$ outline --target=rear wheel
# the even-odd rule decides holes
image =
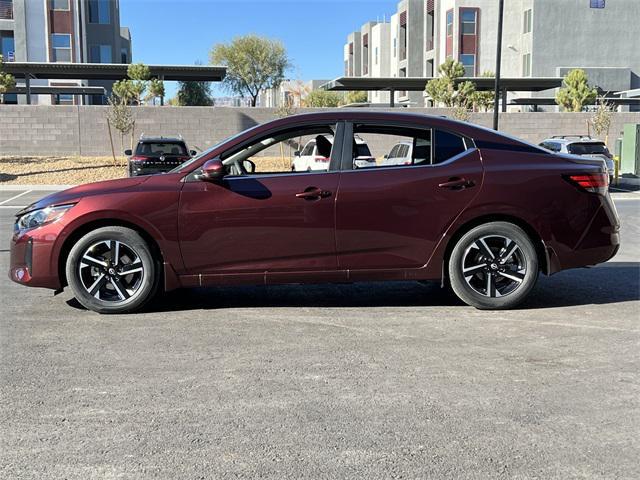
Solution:
[[[159,262],[153,257],[148,245],[136,231],[122,227],[107,227],[97,229],[87,234],[78,241],[71,250],[67,259],[66,268],[67,280],[77,300],[88,309],[101,313],[124,313],[134,311],[141,308],[151,299],[158,287],[158,279],[160,271]]]
[[[538,260],[535,247],[528,235],[519,226],[506,222],[491,222],[474,228],[465,234],[458,242],[453,249],[448,268],[452,288],[458,297],[468,304],[480,309],[506,309],[514,307],[523,301],[535,285],[539,271]]]

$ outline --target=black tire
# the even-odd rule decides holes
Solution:
[[[490,222],[474,228],[460,238],[453,249],[448,266],[448,271],[452,289],[460,299],[469,305],[479,309],[497,310],[513,308],[524,300],[535,286],[539,273],[539,263],[535,247],[531,239],[519,226],[506,222]]]
[[[66,278],[77,300],[87,309],[103,314],[128,313],[141,309],[155,294],[158,288],[161,271],[161,262],[154,258],[148,245],[136,231],[123,227],[112,226],[96,229],[83,236],[71,249],[66,262]],[[93,296],[90,292],[91,286],[98,289]],[[113,263],[112,258],[118,259]]]

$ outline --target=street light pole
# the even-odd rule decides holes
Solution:
[[[499,107],[501,66],[502,40],[503,19],[504,13],[504,0],[499,0],[499,11],[497,35],[496,69],[495,75],[494,98],[494,106],[493,129],[498,131],[499,117],[499,113],[498,111]]]

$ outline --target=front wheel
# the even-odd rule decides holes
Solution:
[[[519,226],[506,222],[490,222],[474,228],[461,237],[453,249],[449,263],[448,270],[452,288],[458,297],[466,303],[479,309],[508,309],[514,307],[523,301],[534,287],[539,273],[539,266],[535,246],[527,234]]]
[[[101,313],[126,313],[142,308],[153,296],[158,287],[158,279],[160,271],[159,261],[153,257],[148,245],[140,235],[132,229],[114,226],[101,228],[91,231],[79,240],[70,251],[66,264],[66,275],[68,283],[78,301],[86,308]]]

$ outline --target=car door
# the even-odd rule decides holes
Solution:
[[[395,125],[359,124],[346,129],[353,129],[358,136],[366,139],[375,157],[379,158],[397,140],[418,142],[420,157],[419,163],[386,166],[382,164],[372,168],[343,171],[336,209],[336,240],[339,268],[349,270],[349,279],[358,279],[358,273],[379,270],[420,268],[424,266],[447,227],[469,204],[481,188],[483,171],[479,153],[471,140],[442,130],[420,129]],[[349,165],[349,158],[343,158],[343,165]]]
[[[336,272],[335,229],[334,205],[340,173],[331,167],[324,172],[291,172],[285,158],[282,172],[257,172],[253,174],[228,175],[219,183],[194,180],[186,181],[181,193],[179,213],[179,233],[181,249],[187,273],[201,275],[204,283],[225,274],[249,274],[250,281],[265,281],[270,274],[274,278],[288,272],[293,282],[297,272]],[[339,166],[341,154],[340,147],[332,151],[333,165]],[[273,152],[279,153],[283,150],[273,146]]]

